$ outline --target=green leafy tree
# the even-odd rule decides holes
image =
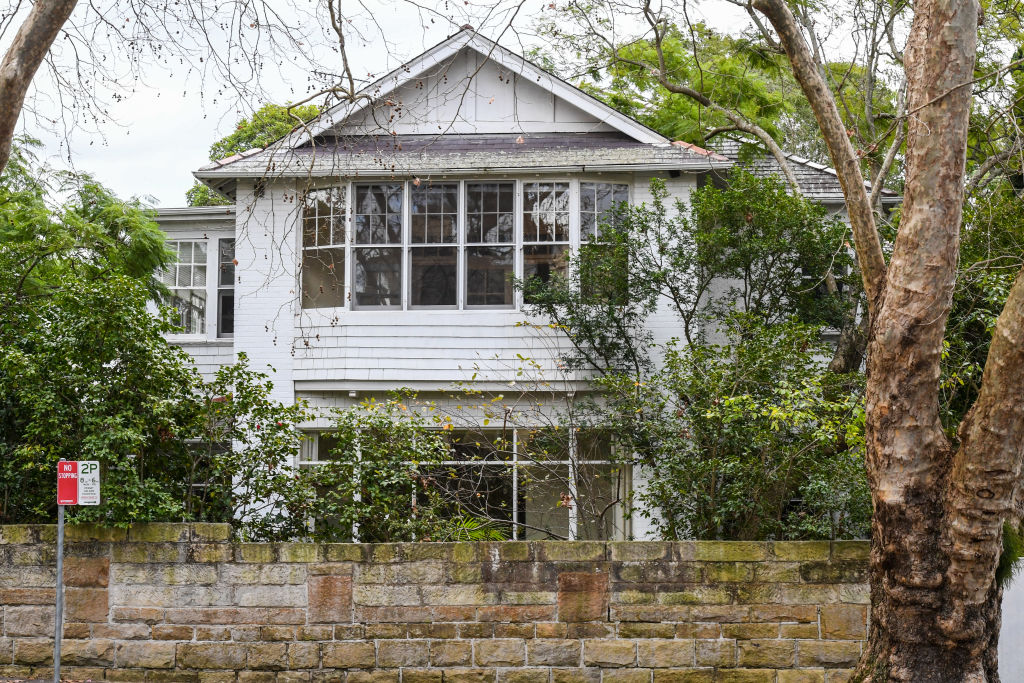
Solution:
[[[597,398],[587,407],[589,428],[610,430],[622,442],[620,450],[652,468],[646,501],[664,513],[660,531],[670,538],[825,538],[866,532],[870,512],[857,431],[861,409],[860,377],[831,373],[822,362],[821,329],[846,315],[849,298],[824,284],[850,269],[845,225],[816,205],[789,193],[779,180],[759,179],[741,170],[731,176],[725,189],[709,184],[669,210],[664,186],[654,183],[651,206],[621,207],[606,217],[598,238],[581,248],[566,277],[521,282],[532,314],[548,320],[571,340],[568,366],[593,371]],[[648,317],[661,307],[676,315],[682,340],[656,346],[647,326]]]
[[[54,517],[53,476],[59,458],[100,460],[103,470],[105,498],[101,507],[74,510],[72,518],[119,522],[172,518],[180,513],[181,501],[166,488],[163,476],[165,445],[185,417],[179,399],[196,379],[182,351],[167,344],[163,335],[174,329],[166,316],[152,314],[155,269],[169,261],[162,234],[139,203],[120,201],[88,176],[50,173],[33,159],[30,145],[22,145],[0,181],[0,507],[0,519],[7,521],[50,521]],[[68,199],[63,207],[55,210],[48,202],[52,189],[61,190]],[[44,185],[40,179],[57,177],[62,183],[55,189]]]
[[[241,119],[233,132],[212,144],[210,151],[210,161],[217,160],[255,148],[263,148],[288,134],[298,126],[309,121],[319,115],[319,108],[312,104],[300,105],[292,107],[266,103],[249,117]],[[228,199],[218,194],[202,183],[196,182],[185,194],[189,206],[214,206],[232,204]]]

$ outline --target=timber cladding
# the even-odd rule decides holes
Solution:
[[[62,667],[67,678],[122,681],[269,682],[314,681],[420,683],[521,682],[664,683],[699,682],[789,683],[846,681],[860,654],[868,614],[867,542],[530,542],[382,544],[231,543],[227,524],[150,524],[124,530],[68,527],[65,568],[66,604]],[[0,525],[0,677],[52,678],[55,565],[55,526]]]

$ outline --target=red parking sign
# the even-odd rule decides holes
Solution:
[[[58,505],[100,505],[100,469],[98,461],[59,461],[58,466],[58,480],[57,501]]]
[[[57,486],[57,505],[78,505],[78,461],[62,461],[58,463]]]

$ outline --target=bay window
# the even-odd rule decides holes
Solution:
[[[411,182],[367,182],[307,191],[302,204],[302,307],[365,310],[425,309],[515,309],[518,299],[513,282],[518,279],[543,283],[567,274],[571,251],[592,242],[600,243],[599,225],[616,222],[615,205],[628,199],[628,184],[563,179],[434,181],[419,179]]]

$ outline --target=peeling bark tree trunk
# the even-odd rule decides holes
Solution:
[[[978,24],[977,0],[918,0],[905,56],[908,84],[907,174],[903,217],[889,266],[883,261],[856,159],[830,92],[817,71],[799,28],[784,0],[754,0],[754,6],[772,22],[814,111],[843,184],[871,311],[871,327],[868,333],[866,462],[874,503],[871,564],[872,620],[868,642],[855,681],[998,682],[996,650],[1000,620],[1001,590],[995,581],[1004,520],[1015,520],[1024,447],[1024,272],[1017,279],[995,330],[979,397],[959,429],[959,446],[955,451],[938,418],[938,393],[942,344],[956,276],[971,92]]]
[[[5,168],[10,156],[15,128],[31,81],[60,30],[77,4],[77,0],[37,0],[26,19],[17,32],[0,65],[0,173]]]

